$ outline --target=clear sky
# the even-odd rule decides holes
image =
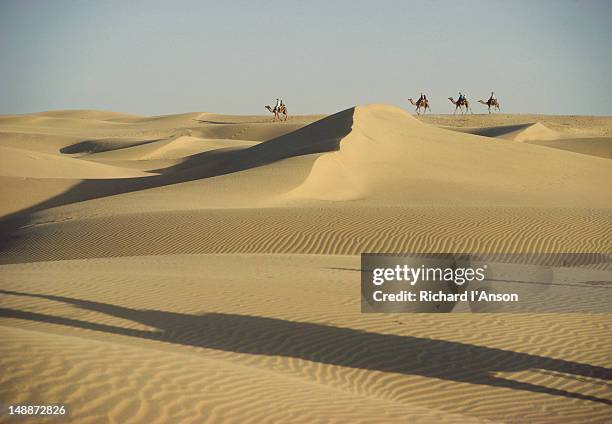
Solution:
[[[612,115],[612,0],[574,1],[559,0],[539,1],[439,1],[435,0],[265,1],[66,1],[0,0],[0,115],[59,109],[100,109],[146,114],[163,114],[196,111],[242,114],[266,113],[263,106],[282,96],[291,113],[331,113],[360,103],[389,103],[408,108],[407,98],[427,93],[434,113],[450,113],[453,107],[446,99],[461,90],[472,100],[486,97],[494,89],[504,111],[514,113],[587,114]],[[483,111],[482,105],[473,104],[474,111]]]

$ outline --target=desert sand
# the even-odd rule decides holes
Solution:
[[[360,252],[577,252],[610,253],[612,230],[612,117],[524,115],[438,115],[417,117],[390,105],[365,105],[326,116],[290,116],[287,122],[272,122],[270,116],[233,116],[199,112],[153,117],[101,111],[63,111],[0,116],[0,396],[0,404],[67,404],[74,423],[265,422],[356,422],[466,423],[475,422],[584,423],[611,422],[612,317],[604,314],[360,314]]]

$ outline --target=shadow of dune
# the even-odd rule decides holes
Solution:
[[[521,130],[525,130],[535,124],[535,122],[529,123],[487,127],[478,128],[472,127],[463,127],[441,126],[445,129],[452,131],[465,133],[487,137],[494,138],[499,137],[516,132]]]
[[[501,136],[517,131],[526,129],[535,124],[533,123],[529,123],[525,124],[519,124],[502,126],[490,127],[475,129],[468,131],[472,134],[489,137],[497,137]]]
[[[586,377],[610,381],[612,377],[612,369],[506,350],[443,340],[375,333],[348,328],[254,316],[218,313],[195,315],[152,310],[140,310],[68,297],[0,290],[0,294],[39,298],[65,303],[79,308],[133,321],[157,329],[153,331],[137,330],[44,314],[4,308],[0,309],[0,317],[35,321],[178,344],[245,354],[277,356],[301,359],[319,363],[360,369],[420,376],[458,382],[546,394],[612,405],[612,400],[533,384],[505,379],[494,375],[500,372],[515,372],[534,369],[565,374],[572,378]]]
[[[110,138],[111,139],[98,139],[86,140],[63,147],[59,149],[60,153],[65,154],[83,154],[100,153],[109,151],[120,150],[132,147],[140,146],[157,142],[163,139],[141,140],[134,140],[118,142],[114,139]]]
[[[202,123],[208,124],[223,125],[234,125],[241,124],[258,123],[265,122],[263,121],[246,121],[242,122],[226,121],[217,121],[209,120],[195,119],[197,122]]]

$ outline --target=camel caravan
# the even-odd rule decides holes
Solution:
[[[464,114],[468,112],[472,113],[469,101],[464,93],[459,92],[459,96],[457,100],[452,97],[447,98],[455,107],[454,113],[455,115],[459,109],[459,112]],[[419,116],[422,110],[424,114],[428,109],[431,113],[429,102],[425,94],[421,93],[420,97],[416,102],[411,98],[407,99],[411,104],[416,107],[415,111]],[[490,115],[492,107],[495,112],[495,108],[499,113],[500,109],[499,102],[492,91],[491,95],[487,101],[482,100],[478,100],[478,102],[487,106]]]
[[[275,105],[273,108],[269,105],[264,106],[270,113],[274,114],[273,122],[278,121],[287,121],[288,117],[287,108],[282,99],[277,98]],[[452,96],[447,99],[455,106],[454,115],[459,110],[460,113],[464,114],[468,112],[473,113],[468,100],[465,94],[460,92],[456,101]],[[415,111],[419,116],[421,113],[425,114],[428,109],[431,114],[431,109],[426,95],[422,93],[416,102],[411,98],[407,99],[411,104],[416,107]],[[477,102],[487,106],[489,114],[491,114],[491,109],[500,111],[500,106],[498,101],[493,91],[487,101],[481,100]],[[284,119],[280,116],[284,116]]]

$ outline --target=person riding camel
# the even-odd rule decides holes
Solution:
[[[416,104],[418,106],[422,105],[427,102],[427,98],[425,94],[423,93],[422,92]]]
[[[273,112],[275,112],[279,110],[280,110],[280,108],[282,104],[282,100],[278,100],[280,99],[278,98],[277,97],[275,107],[273,108]]]
[[[488,101],[489,104],[491,104],[495,102],[496,100],[495,95],[494,97],[494,92],[491,92],[491,95]]]

